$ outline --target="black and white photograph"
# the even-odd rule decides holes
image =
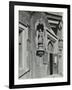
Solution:
[[[10,45],[10,52],[9,73],[9,87],[12,88],[19,88],[36,87],[51,86],[66,85],[70,85],[70,6],[68,5],[55,4],[35,3],[16,2],[10,2],[9,16],[10,22],[9,20],[10,27],[10,31],[9,35],[10,41],[9,47]]]
[[[63,13],[61,12],[43,12],[27,11],[19,11],[19,64],[18,68],[19,72],[19,79],[23,79],[36,78],[41,78],[48,77],[46,78],[57,77],[62,77],[63,75],[63,19],[62,21]]]

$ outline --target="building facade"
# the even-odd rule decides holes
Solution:
[[[32,78],[42,78],[52,76],[50,77],[55,76],[55,77],[58,76],[62,76],[63,74],[63,52],[62,54],[63,46],[62,29],[62,24],[63,24],[62,20],[62,16],[60,12],[60,15],[58,19],[57,13],[51,13],[41,12],[25,11],[19,11],[19,78],[23,79]],[[55,20],[57,19],[58,24],[56,24],[50,21],[51,20]]]

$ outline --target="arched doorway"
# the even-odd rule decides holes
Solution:
[[[54,50],[52,41],[49,41],[48,46],[49,58],[49,65],[50,75],[54,74],[53,73],[53,50]]]

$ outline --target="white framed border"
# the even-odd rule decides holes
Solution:
[[[36,84],[41,83],[48,83],[63,82],[67,82],[67,9],[65,8],[61,8],[47,7],[41,7],[27,6],[20,6],[16,5],[18,6],[14,6],[14,38],[15,36],[14,43],[14,53],[15,51],[14,56],[15,56],[14,59],[14,68],[15,66],[14,71],[14,83],[15,85],[19,85],[22,84],[20,85],[24,84],[22,85],[27,84],[34,84],[38,83]],[[45,78],[41,79],[43,78],[39,79],[18,79],[18,61],[19,57],[18,59],[19,52],[18,45],[18,37],[19,39],[18,35],[19,37],[18,33],[19,35],[18,31],[18,27],[19,13],[18,14],[19,10],[28,11],[35,11],[50,12],[62,12],[63,14],[63,77],[59,77],[58,79],[58,77],[52,78]]]

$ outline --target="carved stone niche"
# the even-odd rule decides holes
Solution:
[[[45,34],[44,29],[45,31],[44,27],[44,23],[41,18],[36,24],[36,55],[42,57],[43,56],[45,52],[44,45],[44,37],[45,39],[44,32]]]

